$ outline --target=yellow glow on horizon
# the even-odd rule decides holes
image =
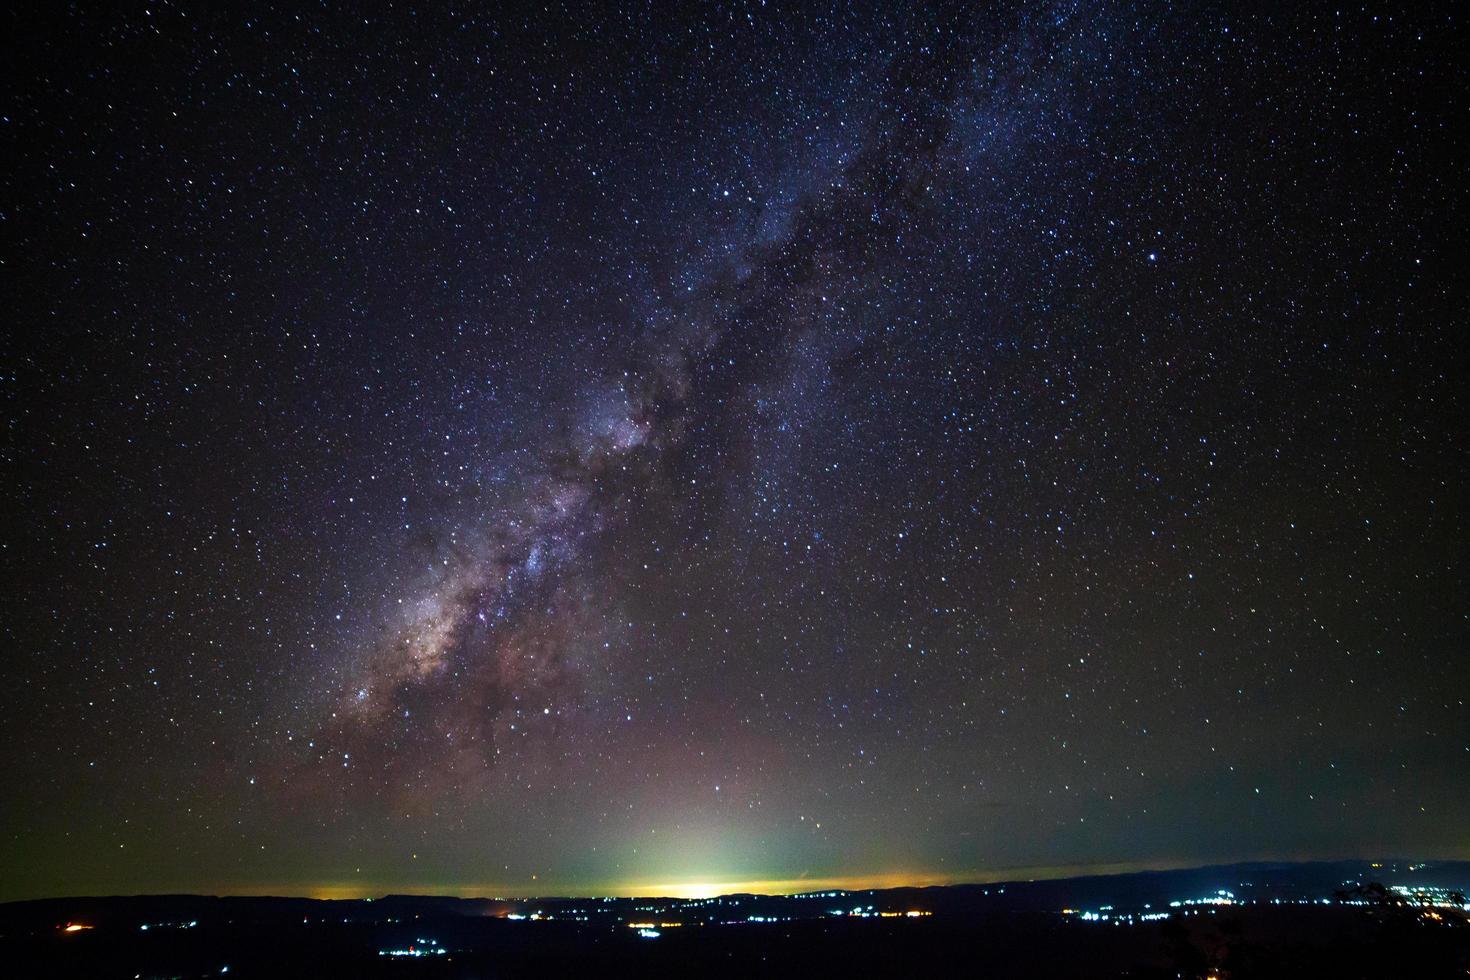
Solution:
[[[841,877],[657,882],[624,886],[612,893],[629,897],[664,897],[689,899],[710,898],[737,893],[784,895],[817,891],[878,889],[900,887],[919,887],[954,884],[971,881],[974,877],[927,873],[892,873]]]
[[[377,893],[360,885],[352,884],[326,884],[309,887],[306,891],[306,897],[318,900],[331,900],[358,899],[376,897]]]
[[[956,884],[977,881],[976,876],[923,873],[892,872],[857,876],[751,879],[702,879],[613,884],[581,885],[538,883],[532,888],[525,881],[515,885],[496,884],[348,883],[284,884],[220,890],[225,893],[276,896],[299,896],[321,900],[363,899],[392,894],[470,898],[505,898],[614,896],[636,898],[658,897],[696,899],[738,893],[780,895],[833,890],[857,890]]]
[[[893,888],[980,884],[1181,869],[1199,866],[1191,862],[1163,860],[1050,866],[1024,866],[950,872],[920,871],[891,871],[863,874],[781,878],[741,878],[710,875],[626,881],[593,880],[573,881],[544,876],[545,880],[511,882],[337,881],[215,886],[214,894],[310,897],[314,899],[369,899],[391,894],[455,897],[484,900],[545,897],[708,898],[737,893],[779,895],[838,890],[853,891]],[[1260,860],[1291,860],[1295,858],[1267,855]]]

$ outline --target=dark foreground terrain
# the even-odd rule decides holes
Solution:
[[[1470,977],[1470,932],[1461,885],[1466,865],[1354,865],[1249,866],[1001,885],[822,893],[796,897],[728,896],[718,899],[450,899],[395,896],[372,902],[182,896],[50,900],[0,905],[0,975],[20,977],[228,977],[913,976],[1202,978],[1291,977]]]

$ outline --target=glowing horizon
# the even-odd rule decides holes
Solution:
[[[623,883],[601,887],[551,882],[529,889],[527,881],[516,884],[465,884],[332,882],[312,885],[297,884],[217,886],[214,895],[298,897],[321,900],[351,900],[378,899],[388,895],[436,896],[490,900],[520,900],[538,898],[667,898],[696,899],[735,894],[788,895],[822,891],[854,891],[992,884],[1179,870],[1229,864],[1279,861],[1290,862],[1370,859],[1359,856],[1312,858],[1284,855],[1266,855],[1225,861],[1148,861],[1026,866],[952,873],[932,872],[879,872],[856,875],[784,878],[722,878],[703,876]],[[1466,860],[1460,856],[1444,856],[1425,860]]]

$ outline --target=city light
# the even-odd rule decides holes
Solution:
[[[406,948],[379,950],[378,955],[390,958],[418,958],[445,955],[448,951],[435,940],[419,938],[414,943]]]

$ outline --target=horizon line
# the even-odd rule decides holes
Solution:
[[[1360,861],[1372,863],[1418,863],[1470,861],[1470,857],[1366,857],[1354,855],[1323,858],[1266,856],[1222,861],[1153,861],[1021,866],[949,874],[928,872],[886,872],[861,875],[786,878],[714,880],[692,876],[686,880],[625,884],[606,890],[579,888],[528,892],[491,885],[442,885],[410,884],[391,886],[338,882],[314,885],[290,884],[248,885],[203,891],[177,890],[103,894],[55,894],[0,900],[0,904],[65,899],[141,898],[156,897],[271,898],[325,901],[376,900],[392,896],[492,901],[519,901],[539,899],[665,898],[699,899],[738,895],[782,897],[825,891],[859,892],[906,888],[978,886],[1158,872],[1200,870],[1213,867],[1263,863],[1316,864]]]

